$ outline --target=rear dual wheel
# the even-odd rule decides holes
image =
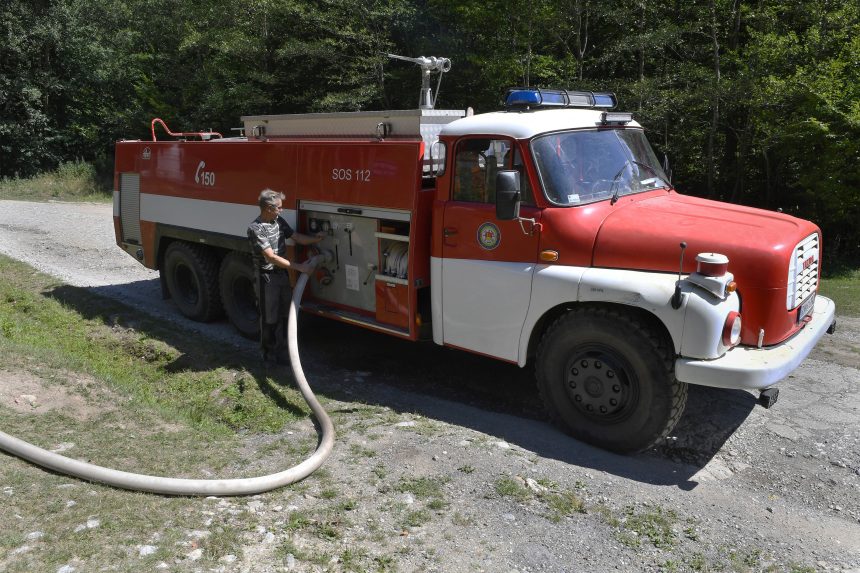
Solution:
[[[545,333],[538,351],[537,374],[539,391],[552,420],[578,439],[609,450],[624,453],[638,452],[649,448],[665,437],[674,427],[683,412],[687,395],[687,385],[674,379],[673,354],[665,337],[635,317],[613,309],[603,308],[584,308],[571,311],[559,318]]]
[[[177,307],[183,315],[192,320],[206,322],[220,316],[222,309],[218,286],[218,259],[212,251],[205,247],[179,241],[175,241],[169,245],[165,254],[163,270],[170,295]]]
[[[227,317],[239,333],[246,338],[259,339],[260,318],[254,284],[254,268],[249,255],[237,252],[232,252],[225,256],[221,264],[219,276],[220,294]]]
[[[253,266],[248,255],[234,251],[227,254],[220,263],[215,252],[206,247],[180,241],[175,241],[169,245],[164,258],[163,270],[170,295],[180,312],[192,320],[206,322],[219,317],[223,312],[241,335],[253,339],[259,338],[259,312],[254,287],[254,275]]]

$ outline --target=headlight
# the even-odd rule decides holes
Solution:
[[[736,311],[731,311],[727,316],[724,326],[722,336],[722,342],[724,346],[731,347],[736,346],[740,341],[742,323],[740,314]]]

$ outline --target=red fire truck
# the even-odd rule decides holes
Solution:
[[[793,371],[834,323],[834,302],[817,295],[822,232],[813,223],[783,214],[685,196],[677,193],[631,114],[612,111],[617,103],[613,94],[524,88],[510,90],[503,111],[483,114],[431,109],[422,93],[422,107],[414,110],[242,117],[243,135],[223,138],[209,131],[164,141],[125,141],[116,144],[114,219],[117,244],[149,268],[159,270],[164,294],[189,318],[206,322],[224,313],[240,332],[253,338],[259,330],[246,228],[259,212],[256,202],[261,189],[285,192],[283,217],[298,231],[327,233],[320,246],[332,255],[311,277],[302,310],[413,341],[422,339],[524,366],[535,360],[539,391],[551,418],[577,438],[615,451],[634,452],[650,447],[670,432],[684,409],[689,384],[760,391],[764,406],[776,400],[775,385]]]

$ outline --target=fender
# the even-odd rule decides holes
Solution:
[[[518,365],[526,365],[529,341],[540,318],[556,306],[578,302],[592,302],[613,303],[643,309],[654,315],[662,322],[669,334],[676,354],[703,359],[717,358],[728,350],[721,343],[723,325],[728,312],[739,309],[739,299],[734,292],[724,301],[684,279],[681,283],[683,298],[681,308],[673,309],[670,302],[678,279],[673,274],[611,269],[552,265],[538,265],[534,275],[531,300],[519,343]]]

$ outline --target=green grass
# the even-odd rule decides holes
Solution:
[[[227,345],[215,344],[164,326],[145,317],[135,317],[133,328],[124,324],[121,318],[135,314],[122,305],[91,295],[84,290],[60,284],[20,263],[0,256],[0,351],[9,363],[20,362],[16,367],[26,369],[36,364],[57,370],[69,369],[89,374],[137,402],[197,428],[216,432],[242,430],[276,432],[286,424],[307,416],[308,411],[298,392],[258,370],[246,368],[247,359]]]
[[[98,175],[96,169],[92,164],[81,161],[61,163],[56,170],[44,173],[28,178],[0,178],[0,199],[11,199],[35,201],[58,200],[103,202],[112,200],[112,181]]]
[[[496,493],[503,497],[510,498],[522,502],[532,497],[530,490],[524,487],[515,479],[508,476],[503,476],[496,481],[494,486]]]
[[[420,527],[431,521],[431,513],[426,509],[420,509],[411,511],[404,514],[398,522],[398,524],[401,529]]]
[[[418,498],[444,498],[443,485],[448,482],[449,478],[440,475],[440,477],[414,478],[402,478],[395,488],[396,491],[404,493],[408,492],[413,494]]]
[[[260,467],[283,467],[304,459],[317,442],[292,435],[292,441],[307,448],[245,450],[244,438],[251,432],[257,441],[283,443],[275,436],[266,435],[307,418],[308,413],[300,395],[267,372],[247,365],[254,362],[231,347],[157,322],[122,305],[59,282],[0,255],[0,383],[12,397],[22,382],[44,407],[0,406],[1,430],[50,449],[61,443],[71,444],[65,455],[132,472],[194,478],[239,477],[256,474]],[[239,554],[258,517],[252,514],[211,512],[215,502],[194,498],[156,496],[119,490],[51,473],[11,456],[0,454],[0,523],[0,570],[12,572],[55,571],[70,563],[78,570],[90,570],[98,563],[120,563],[120,570],[153,570],[159,562],[183,559],[194,547],[187,533],[205,528],[210,534],[194,542],[204,552],[198,564],[202,571],[214,568],[225,554]],[[322,540],[339,537],[342,519],[313,520],[297,512],[284,529],[308,527]],[[138,556],[136,547],[149,544],[158,548],[150,555]],[[62,407],[48,411],[52,395]],[[29,533],[42,532],[41,540],[28,539]],[[99,526],[90,528],[84,524],[97,518]]]
[[[560,493],[548,493],[541,496],[541,500],[546,504],[550,511],[548,518],[554,522],[558,522],[563,518],[579,513],[586,513],[584,501],[577,495],[570,491],[564,491]]]
[[[832,299],[836,304],[837,314],[856,317],[860,316],[860,269],[855,269],[842,272],[835,276],[828,278],[822,278],[820,285],[820,293],[825,296]]]
[[[622,542],[630,546],[638,547],[643,540],[647,539],[655,548],[670,549],[676,545],[678,539],[672,529],[678,519],[676,513],[672,510],[664,511],[661,507],[651,508],[638,512],[632,507],[627,507],[624,512],[625,516],[619,521],[623,528],[619,537]]]

